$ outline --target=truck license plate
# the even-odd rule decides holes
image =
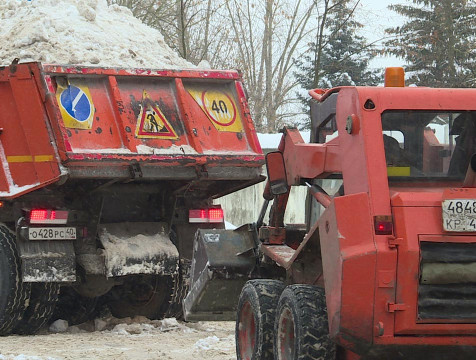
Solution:
[[[458,232],[476,232],[476,200],[471,199],[455,199],[451,200],[444,200],[442,203],[442,207],[443,227],[445,231]]]
[[[76,239],[76,227],[39,227],[37,228],[29,228],[29,240],[72,240]]]

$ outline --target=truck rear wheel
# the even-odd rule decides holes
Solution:
[[[57,304],[53,315],[50,320],[53,321],[60,319],[68,321],[68,325],[78,325],[94,318],[97,312],[97,308],[98,298],[96,297],[91,298],[80,295],[72,286],[63,286],[60,291]]]
[[[6,335],[10,333],[12,329],[21,318],[27,306],[27,301],[30,289],[30,285],[22,281],[20,258],[18,254],[15,239],[15,235],[4,225],[0,225],[0,335]]]
[[[140,315],[144,316],[152,320],[163,318],[169,306],[173,288],[172,279],[170,276],[135,276],[128,279],[125,284],[112,289],[113,300],[108,304],[112,315],[118,318],[132,317]]]
[[[173,275],[173,288],[169,306],[166,312],[165,317],[173,317],[179,320],[183,320],[184,318],[182,303],[188,292],[190,285],[190,273],[191,261],[185,259],[181,259],[179,264],[179,268],[177,272]]]
[[[324,290],[316,286],[304,285],[291,285],[286,288],[281,295],[277,308],[274,332],[275,336],[274,346],[275,358],[278,360],[336,360],[336,346],[332,341],[329,336],[327,313]]]
[[[39,330],[49,321],[53,314],[58,298],[60,286],[56,283],[33,283],[31,286],[31,292],[29,304],[22,318],[15,327],[13,331],[14,333],[23,335],[34,334]]]
[[[276,307],[281,293],[285,286],[281,281],[273,280],[249,280],[242,289],[238,305],[235,335],[236,339],[236,351],[238,360],[273,360],[273,342],[274,338],[273,331]]]

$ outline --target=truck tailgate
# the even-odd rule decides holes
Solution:
[[[9,131],[2,135],[4,175],[0,177],[0,187],[3,197],[11,197],[11,186],[43,186],[59,179],[61,164],[68,178],[115,179],[137,178],[152,179],[190,179],[201,177],[221,179],[258,180],[263,157],[249,112],[239,72],[233,71],[163,70],[88,68],[29,63],[17,65],[0,69],[1,110],[7,106],[28,111],[27,115],[18,114],[7,118],[0,113],[0,126]],[[30,87],[19,94],[12,91],[20,73],[29,78],[23,82]],[[25,161],[21,175],[16,169],[19,165],[8,160],[10,156],[22,156]],[[26,133],[33,134],[34,138],[26,135],[20,140],[21,133],[11,131],[12,122]],[[9,92],[11,97],[5,103],[3,95]],[[16,141],[21,142],[23,147],[11,144]],[[34,149],[44,143],[46,149]],[[4,172],[10,166],[11,176]],[[15,134],[15,141],[9,134]]]

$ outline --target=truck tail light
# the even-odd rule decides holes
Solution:
[[[193,209],[189,210],[189,223],[222,223],[224,220],[224,213],[222,207],[213,207],[215,208],[199,209]]]
[[[30,224],[66,224],[68,217],[68,211],[60,210],[35,209],[34,209],[32,209],[29,214],[29,220]]]
[[[374,216],[375,235],[391,235],[393,232],[393,223],[392,216],[387,216],[382,215],[378,216]]]

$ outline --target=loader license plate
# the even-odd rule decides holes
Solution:
[[[29,228],[29,240],[72,240],[76,239],[76,227],[39,227],[37,228]]]
[[[458,232],[476,232],[476,200],[471,199],[455,199],[451,200],[444,200],[442,203],[442,209],[443,227],[445,231]]]

